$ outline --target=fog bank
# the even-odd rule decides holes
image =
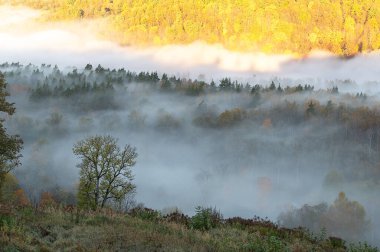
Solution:
[[[201,42],[197,42],[187,45],[170,45],[162,47],[142,48],[122,47],[110,41],[96,37],[96,27],[101,27],[104,22],[101,20],[43,24],[38,23],[37,19],[42,13],[27,8],[3,6],[0,9],[0,17],[2,21],[0,28],[0,62],[15,62],[41,64],[43,63],[57,65],[64,67],[72,66],[81,67],[90,62],[95,62],[109,68],[124,68],[135,71],[158,71],[185,77],[212,79],[219,79],[226,76],[241,80],[253,82],[268,79],[275,77],[282,78],[321,80],[349,79],[361,83],[376,81],[380,73],[380,69],[376,66],[380,65],[380,53],[376,52],[360,55],[348,60],[341,59],[324,52],[313,52],[307,57],[299,59],[284,55],[268,55],[261,53],[247,53],[231,52],[218,45],[208,45]]]

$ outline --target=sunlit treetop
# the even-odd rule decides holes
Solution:
[[[376,50],[380,48],[380,1],[372,0],[322,0],[318,1],[302,0],[197,0],[99,0],[9,0],[13,3],[24,4],[37,8],[48,9],[49,20],[58,20],[105,17],[109,25],[106,35],[122,44],[142,46],[189,43],[200,40],[209,43],[219,43],[229,49],[243,51],[260,51],[268,53],[284,53],[300,55],[305,55],[314,49],[325,50],[344,56],[351,56],[358,53]]]

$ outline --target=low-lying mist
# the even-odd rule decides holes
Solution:
[[[3,64],[0,70],[5,74],[11,93],[10,100],[16,103],[17,113],[8,120],[7,128],[14,134],[20,134],[26,144],[23,153],[22,166],[15,170],[15,174],[30,198],[37,200],[41,192],[60,187],[75,193],[78,180],[77,160],[71,151],[74,143],[89,136],[109,134],[119,139],[119,145],[130,144],[136,147],[139,157],[133,171],[137,188],[136,200],[156,209],[176,206],[188,214],[192,214],[196,205],[216,206],[226,217],[235,216],[250,217],[257,215],[276,221],[278,216],[289,209],[300,208],[305,204],[316,205],[322,202],[332,203],[341,191],[345,192],[349,200],[356,200],[364,206],[372,227],[359,237],[374,243],[379,236],[378,218],[380,203],[378,199],[380,177],[378,171],[380,138],[379,101],[377,96],[362,94],[351,94],[337,91],[351,83],[338,81],[320,85],[332,85],[331,89],[317,89],[310,86],[292,86],[290,82],[275,80],[272,85],[255,86],[255,82],[244,86],[226,79],[214,87],[202,82],[144,73],[134,74],[121,69],[115,70],[89,66],[64,73],[59,68],[47,65],[39,67],[31,65]]]
[[[310,80],[315,85],[322,84],[325,80],[329,81],[338,79],[343,80],[351,80],[361,84],[367,83],[366,88],[378,90],[377,88],[367,82],[375,81],[380,73],[378,66],[380,62],[379,51],[360,55],[350,59],[342,59],[325,52],[316,51],[301,59],[286,55],[268,55],[260,52],[252,53],[231,52],[225,49],[220,45],[208,45],[202,42],[197,42],[186,45],[170,45],[162,47],[140,48],[125,46],[120,46],[108,40],[93,35],[101,32],[104,27],[105,20],[47,23],[37,22],[42,12],[21,7],[0,6],[0,17],[3,21],[0,25],[0,63],[5,61],[39,64],[56,64],[62,68],[75,66],[80,67],[90,62],[95,62],[109,68],[124,68],[134,71],[155,71],[172,74],[182,77],[201,78],[208,80],[229,77],[242,81],[257,82],[269,81],[275,77],[284,79],[289,78],[295,81]]]

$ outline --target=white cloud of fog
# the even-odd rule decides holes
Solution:
[[[1,19],[0,28],[6,28],[10,26],[11,25],[18,24],[20,23],[29,21],[29,20],[37,18],[40,15],[38,11],[34,11],[24,8],[18,8],[7,6],[0,6],[0,15]]]
[[[223,71],[242,72],[275,72],[279,71],[282,64],[290,60],[291,56],[275,55],[266,55],[262,53],[253,53],[251,54],[247,53],[231,52],[218,45],[211,46],[201,42],[197,42],[187,45],[177,45],[165,46],[161,48],[155,48],[147,50],[153,57],[154,61],[163,63],[169,65],[176,65],[185,68],[196,68],[200,65],[207,66],[212,66]]]

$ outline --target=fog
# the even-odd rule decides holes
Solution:
[[[4,21],[0,26],[0,62],[19,62],[25,65],[30,62],[35,65],[48,64],[56,65],[66,74],[76,67],[80,73],[86,64],[101,65],[107,68],[123,68],[133,71],[156,71],[183,78],[195,78],[207,81],[230,77],[243,83],[268,85],[272,81],[286,85],[310,84],[315,86],[316,93],[267,98],[259,107],[251,107],[252,97],[247,93],[213,93],[196,97],[173,93],[159,92],[148,85],[134,83],[119,87],[106,97],[106,107],[99,109],[90,108],[97,102],[99,97],[89,94],[64,98],[47,98],[36,102],[31,100],[28,89],[36,86],[33,74],[34,65],[29,71],[22,67],[22,74],[15,77],[7,75],[12,101],[16,103],[17,112],[6,124],[11,133],[20,134],[25,143],[21,167],[15,169],[15,175],[31,197],[38,198],[40,192],[59,186],[74,191],[78,182],[78,161],[72,153],[73,144],[89,135],[108,134],[118,138],[120,145],[129,144],[136,146],[139,156],[133,171],[137,188],[136,199],[149,207],[157,209],[176,206],[188,214],[193,214],[195,205],[215,206],[226,216],[252,217],[256,215],[270,218],[275,221],[280,213],[292,207],[300,207],[304,204],[317,204],[323,201],[332,203],[340,191],[344,191],[349,199],[357,200],[364,205],[373,228],[363,237],[375,245],[380,236],[378,215],[380,207],[378,186],[368,186],[365,179],[348,180],[331,187],[325,185],[326,175],[333,171],[349,173],[359,170],[371,151],[366,141],[358,144],[342,141],[346,130],[344,124],[302,123],[295,125],[290,123],[274,124],[269,127],[264,126],[267,111],[283,106],[287,100],[301,105],[312,98],[324,104],[333,99],[335,104],[352,101],[344,93],[364,92],[369,96],[364,106],[376,107],[378,103],[378,83],[380,56],[378,52],[358,56],[351,59],[340,59],[323,52],[314,52],[309,56],[299,60],[290,56],[231,52],[217,45],[209,45],[199,42],[188,45],[174,45],[157,48],[143,48],[122,47],[112,42],[95,37],[90,31],[94,27],[84,22],[77,23],[40,25],[36,20],[40,13],[24,8],[0,7],[0,16]],[[244,121],[236,126],[219,128],[201,127],[193,121],[207,113],[218,115],[228,109],[245,108],[255,121]],[[337,85],[342,94],[338,96],[327,95],[318,89],[330,89]],[[38,68],[43,70],[41,80],[50,73],[51,69]],[[20,68],[5,67],[0,69],[6,73]],[[259,108],[266,113],[256,115]]]
[[[0,6],[0,17],[3,21],[0,25],[0,63],[5,61],[39,64],[43,63],[57,65],[61,67],[80,67],[88,63],[99,64],[111,68],[124,68],[134,71],[158,71],[185,77],[212,79],[219,79],[226,76],[243,81],[244,80],[252,82],[266,80],[274,78],[309,79],[321,85],[327,80],[351,80],[363,84],[367,82],[376,81],[380,71],[378,67],[380,60],[379,52],[368,53],[349,59],[340,59],[326,52],[314,51],[308,57],[296,58],[288,55],[269,55],[261,53],[246,53],[232,52],[225,49],[220,45],[208,45],[202,42],[197,42],[187,45],[174,45],[146,48],[122,47],[113,42],[96,36],[97,28],[105,29],[104,20],[41,24],[37,19],[41,17],[41,12],[21,7]]]
[[[353,108],[365,105],[378,104],[377,96],[368,97],[364,103],[345,94],[337,95],[322,90],[309,93],[282,95],[265,95],[259,106],[252,106],[252,96],[248,93],[220,92],[194,96],[185,95],[179,92],[164,92],[144,83],[127,83],[115,86],[112,92],[73,94],[69,96],[50,96],[32,99],[30,88],[36,88],[42,80],[53,83],[62,77],[48,66],[38,67],[30,65],[0,68],[6,74],[11,94],[11,101],[16,103],[17,113],[6,122],[10,132],[20,134],[25,142],[22,161],[23,165],[15,170],[15,174],[31,199],[37,199],[42,191],[53,190],[57,185],[75,193],[79,170],[76,166],[80,161],[72,154],[72,147],[79,140],[89,136],[109,134],[119,139],[119,145],[130,144],[136,147],[139,157],[133,170],[137,187],[136,200],[152,208],[159,209],[176,206],[188,214],[193,214],[195,205],[215,206],[227,217],[235,216],[250,217],[257,215],[270,218],[275,221],[280,213],[294,207],[298,208],[305,204],[313,205],[322,202],[332,203],[340,191],[344,191],[350,199],[357,200],[364,206],[374,228],[364,237],[374,243],[378,236],[378,211],[380,204],[376,196],[380,190],[370,177],[365,160],[377,162],[376,146],[369,145],[366,136],[358,142],[345,136],[347,131],[344,124],[334,122],[326,124],[317,120],[297,123],[297,115],[292,119],[288,119],[281,112],[289,101],[300,105],[297,110],[303,119],[304,104],[313,99],[323,104],[332,99],[336,105],[347,101]],[[220,116],[224,111],[236,108],[246,109],[249,119],[236,124],[224,126],[222,121],[216,126],[207,126],[208,115]],[[336,172],[345,178],[331,185],[326,185],[326,179],[331,172]],[[83,71],[89,82],[107,79],[106,75]],[[65,75],[69,86],[72,79],[72,72]],[[35,74],[37,69],[42,72]]]

